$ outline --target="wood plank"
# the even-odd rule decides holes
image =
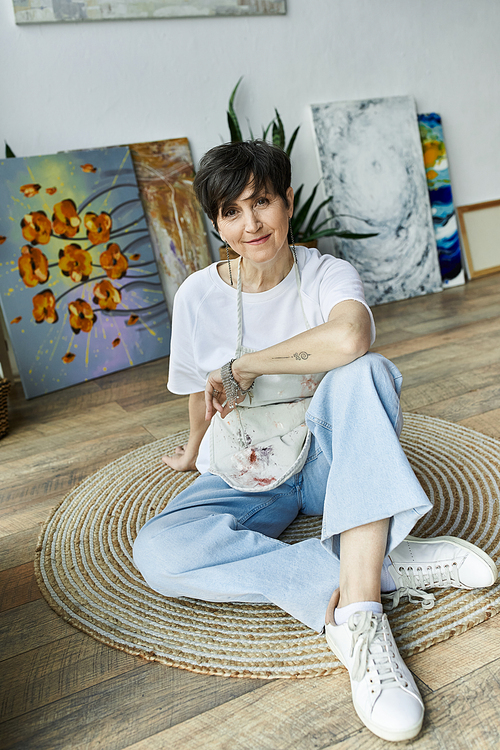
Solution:
[[[21,531],[0,538],[0,570],[4,570],[8,568],[14,567],[33,560],[36,547],[40,531],[40,523],[29,528],[25,528]]]
[[[0,572],[0,613],[22,605],[42,598],[41,594],[36,581],[33,561],[25,564],[12,568]]]
[[[389,358],[398,366],[404,377],[404,387],[418,385],[444,378],[453,374],[462,373],[472,370],[498,364],[498,352],[500,348],[500,336],[494,338],[481,337],[471,342],[466,351],[460,342],[399,357],[396,353]]]
[[[4,661],[43,645],[66,637],[75,633],[75,629],[55,613],[42,598],[24,605],[0,614],[0,661]]]
[[[432,416],[455,422],[489,411],[493,408],[494,409],[500,408],[500,383],[465,393],[420,407],[419,411],[425,415]]]
[[[145,666],[144,660],[100,643],[84,633],[74,630],[71,635],[56,641],[28,651],[1,663],[3,679],[0,683],[0,713],[4,722],[57,701],[69,695],[74,695],[103,681]]]
[[[6,471],[10,462],[15,462],[21,453],[26,464],[28,459],[43,454],[59,452],[61,444],[67,447],[74,446],[78,448],[85,442],[93,442],[96,438],[103,440],[132,428],[155,429],[160,430],[167,423],[175,422],[177,415],[182,413],[184,409],[177,402],[187,403],[186,397],[130,413],[115,402],[88,409],[84,415],[67,415],[56,421],[38,422],[30,430],[29,436],[20,430],[17,439],[9,436],[3,446],[2,457]]]
[[[401,402],[404,411],[417,410],[434,403],[486,387],[497,384],[500,379],[500,362],[485,367],[473,369],[465,372],[454,374],[444,378],[426,382],[425,384],[408,387],[403,386]]]
[[[148,663],[125,674],[121,674],[7,721],[2,724],[2,750],[17,748],[24,750],[67,750],[69,736],[71,750],[89,750],[94,749],[117,750],[177,723],[188,720],[199,712],[204,712],[248,692],[259,691],[261,680],[235,679],[202,675]],[[61,722],[65,728],[61,732]]]
[[[500,659],[477,670],[437,692],[432,694],[427,701],[427,722],[433,726],[444,747],[460,750],[497,750],[500,745],[500,724],[499,717],[500,695]]]
[[[493,317],[488,320],[465,324],[459,327],[455,324],[450,330],[444,330],[411,337],[406,340],[384,346],[377,346],[373,350],[389,358],[393,356],[404,356],[429,349],[445,347],[447,344],[460,342],[464,343],[471,339],[476,339],[479,333],[482,337],[500,333],[500,317]],[[496,314],[500,313],[500,303],[496,308]]]
[[[69,446],[62,444],[58,450],[39,453],[36,457],[24,458],[9,462],[5,468],[2,489],[1,504],[3,508],[20,507],[18,500],[21,493],[24,500],[35,499],[48,493],[65,492],[83,478],[128,452],[154,441],[147,429],[138,426],[106,436],[105,441],[98,436],[82,443]]]
[[[460,424],[471,429],[484,433],[495,438],[500,438],[500,409],[495,409],[490,411],[489,411],[460,420]]]
[[[471,672],[491,662],[500,658],[500,614],[465,632],[439,644],[439,648],[432,647],[421,653],[408,658],[406,662],[408,667],[429,686],[431,690],[435,691],[455,681],[464,677]]]
[[[25,400],[20,380],[14,381],[10,397],[11,431],[14,435],[19,427],[32,424],[34,420],[41,419],[45,421],[56,420],[64,413],[72,414],[83,413],[90,406],[97,406],[116,401],[118,396],[126,398],[132,392],[137,393],[141,392],[147,393],[153,389],[164,394],[164,401],[175,398],[166,391],[166,376],[168,365],[168,357],[105,376],[96,380],[86,382],[29,400]],[[162,381],[163,387],[159,386]]]
[[[8,509],[0,519],[0,538],[6,537],[15,534],[28,530],[40,529],[41,525],[47,520],[51,511],[56,507],[63,496],[61,495],[50,496],[42,502],[36,503],[26,503],[24,506],[17,510]]]

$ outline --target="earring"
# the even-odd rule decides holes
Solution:
[[[230,249],[229,245],[226,240],[224,240],[225,248],[226,246],[227,259],[229,274],[230,282],[231,286],[233,286],[233,282],[231,268],[229,251]]]
[[[295,244],[292,228],[291,220],[290,219],[289,226],[289,232],[290,236],[291,246],[290,248],[294,259],[294,262],[297,263],[296,249]]]

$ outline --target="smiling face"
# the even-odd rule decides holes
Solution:
[[[291,187],[287,190],[288,206],[279,195],[274,195],[265,190],[255,192],[250,182],[243,192],[237,199],[220,209],[217,221],[217,228],[222,239],[227,242],[232,249],[246,260],[256,264],[269,264],[280,257],[283,252],[290,252],[287,240],[289,224],[293,211],[293,191]]]

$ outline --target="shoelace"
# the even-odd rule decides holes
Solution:
[[[404,586],[390,592],[383,592],[382,597],[385,608],[391,610],[397,607],[403,597],[407,596],[410,603],[421,603],[421,607],[426,610],[433,608],[435,603],[435,598],[434,594],[424,591],[420,589]]]
[[[457,588],[461,587],[459,576],[458,566],[456,562],[450,565],[446,564],[442,565],[438,564],[430,565],[426,567],[407,565],[397,567],[397,571],[401,580],[400,581],[404,587],[415,589],[456,587]]]
[[[393,649],[392,636],[387,619],[383,616],[379,618],[370,612],[357,612],[349,618],[348,627],[352,634],[351,647],[351,656],[353,660],[351,675],[354,680],[359,682],[364,678],[367,672],[374,671],[378,676],[377,685],[383,689],[397,688],[402,682],[405,687],[409,686],[400,670],[396,658],[396,653]]]

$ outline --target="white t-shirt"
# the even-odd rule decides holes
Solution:
[[[218,262],[189,276],[182,284],[174,298],[168,389],[175,394],[189,394],[204,391],[208,374],[234,357],[237,341],[237,303],[236,280],[233,288],[220,279],[217,269]],[[327,255],[322,255],[315,249],[296,247],[301,284],[301,292],[304,311],[310,326],[314,327],[327,321],[333,307],[343,301],[353,299],[362,303],[369,311],[371,322],[371,344],[375,339],[375,327],[372,314],[365,300],[361,279],[353,266],[346,261]],[[299,298],[295,272],[293,268],[284,280],[272,289],[259,293],[242,293],[243,346],[255,350],[265,349],[304,331],[306,327]],[[207,471],[209,464],[208,431],[201,444],[196,467],[200,472]]]

